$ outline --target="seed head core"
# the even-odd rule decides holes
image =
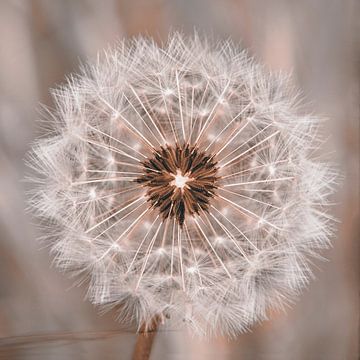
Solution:
[[[179,145],[162,147],[153,153],[153,157],[143,162],[143,175],[136,179],[136,182],[146,185],[148,200],[153,208],[157,208],[164,219],[169,218],[175,218],[180,225],[184,224],[186,216],[197,214],[202,210],[207,210],[211,198],[214,197],[218,179],[216,163],[213,156],[207,154],[195,146],[191,146],[187,144],[182,146]]]
[[[176,175],[174,175],[174,182],[173,182],[175,186],[181,189],[183,189],[184,188],[186,184],[189,179],[189,177],[188,176],[184,176],[182,175],[180,170],[178,169],[176,173]]]

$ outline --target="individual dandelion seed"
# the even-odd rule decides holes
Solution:
[[[124,42],[100,55],[96,63],[84,66],[80,75],[70,77],[66,85],[53,91],[56,109],[44,111],[47,124],[51,124],[52,132],[35,143],[28,162],[37,174],[32,179],[36,184],[30,203],[49,228],[44,232],[59,267],[89,284],[88,298],[103,309],[117,308],[120,321],[137,324],[139,329],[158,319],[174,326],[186,326],[199,335],[222,334],[232,336],[244,331],[256,321],[265,319],[269,308],[282,308],[306,285],[311,274],[307,260],[329,244],[332,221],[326,210],[328,196],[333,192],[335,174],[328,165],[311,158],[319,143],[317,136],[318,118],[298,113],[298,94],[290,89],[288,79],[268,72],[231,42],[212,43],[195,35],[187,38],[175,32],[161,48],[151,40],[142,38]]]

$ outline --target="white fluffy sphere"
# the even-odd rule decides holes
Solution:
[[[89,284],[88,299],[105,309],[115,307],[122,321],[135,322],[139,327],[156,319],[187,326],[203,336],[219,333],[231,336],[245,330],[254,322],[265,318],[269,309],[281,307],[295,296],[310,278],[308,259],[328,245],[331,220],[324,209],[336,175],[329,167],[311,156],[319,145],[317,137],[318,117],[301,114],[296,109],[298,98],[284,77],[270,73],[230,42],[211,43],[195,35],[188,39],[175,32],[161,48],[151,40],[140,38],[120,43],[115,48],[100,54],[96,63],[84,66],[80,75],[70,77],[67,84],[53,92],[56,108],[47,112],[47,120],[52,129],[48,136],[37,141],[31,153],[29,163],[36,173],[32,180],[37,183],[30,202],[47,228],[44,234],[59,267]]]

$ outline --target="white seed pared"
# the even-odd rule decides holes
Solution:
[[[89,284],[88,298],[103,309],[117,308],[120,321],[137,323],[140,328],[159,316],[170,326],[187,326],[197,334],[209,336],[217,333],[233,336],[245,330],[255,322],[265,318],[269,308],[280,307],[296,296],[307,283],[311,273],[307,260],[328,245],[332,222],[325,209],[336,175],[330,167],[312,158],[313,150],[320,145],[317,137],[318,117],[299,113],[298,96],[283,76],[271,74],[231,42],[213,43],[196,35],[187,38],[175,32],[161,48],[150,39],[139,38],[123,42],[113,49],[99,55],[97,62],[84,66],[80,75],[71,77],[66,85],[53,91],[56,111],[45,110],[47,124],[53,127],[49,136],[38,140],[29,156],[29,164],[36,173],[31,179],[36,184],[30,203],[47,226],[44,232],[59,267]]]

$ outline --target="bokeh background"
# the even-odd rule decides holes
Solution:
[[[315,264],[316,278],[295,305],[285,314],[272,314],[271,319],[254,327],[252,332],[230,341],[220,338],[208,342],[190,338],[180,332],[158,333],[151,359],[194,359],[317,360],[350,360],[359,358],[359,120],[360,23],[359,1],[352,0],[102,0],[0,0],[0,359],[129,359],[136,339],[133,333],[122,330],[111,314],[100,316],[91,305],[83,301],[84,288],[72,288],[71,281],[53,269],[46,249],[41,249],[36,241],[38,231],[31,216],[25,212],[24,156],[32,140],[41,133],[36,124],[38,102],[51,105],[48,89],[64,81],[66,74],[77,71],[80,60],[93,59],[98,51],[122,38],[146,33],[159,40],[166,39],[169,30],[181,30],[190,34],[194,28],[221,38],[230,37],[239,42],[271,69],[292,71],[296,83],[302,90],[309,104],[309,109],[328,118],[324,131],[327,141],[324,150],[337,163],[344,177],[334,198],[333,214],[340,220],[332,248],[324,254],[329,261]]]

